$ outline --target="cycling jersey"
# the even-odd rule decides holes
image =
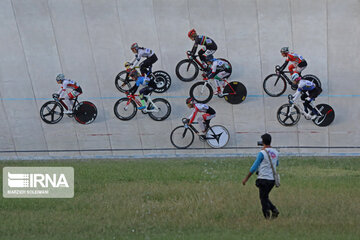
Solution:
[[[196,47],[198,45],[203,45],[209,50],[217,50],[217,46],[215,42],[210,38],[202,35],[198,35],[195,39],[195,43]]]
[[[67,91],[65,90],[68,88],[69,88],[73,90],[75,90],[79,92],[82,92],[79,84],[75,81],[68,79],[64,79],[62,83],[62,85],[58,93],[59,95]]]
[[[138,64],[142,57],[146,57],[147,58],[151,57],[154,53],[151,49],[145,48],[140,48],[139,47],[138,52],[135,56],[135,58],[132,62],[134,65],[135,66]]]
[[[214,115],[216,113],[214,109],[209,106],[205,104],[196,103],[195,105],[194,103],[194,109],[192,113],[189,117],[190,121],[189,122],[190,125],[193,122],[198,112],[207,113],[205,114]]]
[[[224,61],[217,59],[212,63],[211,67],[211,71],[207,74],[209,79],[213,78],[214,77],[220,72],[224,71],[228,71],[230,67],[228,63]]]
[[[306,61],[305,60],[302,56],[295,53],[288,53],[287,57],[285,61],[290,62],[288,61],[292,62],[301,63],[302,61]]]
[[[316,86],[313,82],[303,79],[301,79],[298,85],[298,88],[296,92],[293,96],[294,98],[293,100],[295,101],[302,92],[311,91],[315,89],[316,87]]]
[[[140,86],[141,85],[145,86],[149,84],[150,80],[150,78],[146,77],[138,77],[137,81],[136,82],[136,86]]]

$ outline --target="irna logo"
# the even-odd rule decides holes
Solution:
[[[65,176],[65,174],[61,174],[59,175],[55,174],[49,175],[51,174],[15,174],[8,172],[8,186],[11,188],[36,188],[38,187],[47,188],[50,186],[55,188],[64,187],[69,187],[69,185]]]
[[[71,167],[3,167],[3,196],[6,198],[72,198],[74,195],[74,169]]]

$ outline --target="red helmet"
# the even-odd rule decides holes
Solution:
[[[196,30],[195,29],[191,29],[188,33],[188,37],[190,38],[194,35],[196,35]]]
[[[139,47],[137,43],[133,43],[131,46],[131,50],[136,49],[137,51]]]

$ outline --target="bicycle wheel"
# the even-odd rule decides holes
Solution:
[[[247,90],[245,86],[241,83],[236,81],[233,81],[226,85],[223,92],[224,98],[228,103],[233,104],[238,104],[242,102],[246,99],[247,94]]]
[[[88,101],[83,101],[76,105],[74,111],[74,117],[76,121],[82,124],[89,124],[93,122],[96,119],[97,115],[97,110],[96,106],[92,103]]]
[[[166,100],[161,98],[157,98],[157,99],[152,100],[153,102],[156,107],[154,110],[158,109],[157,110],[157,111],[152,112],[148,112],[149,116],[154,120],[158,121],[162,121],[168,118],[171,112],[171,107],[170,103]],[[152,109],[154,105],[150,104],[149,104],[148,109]]]
[[[115,78],[115,85],[117,89],[121,92],[125,92],[130,90],[135,84],[135,81],[132,80],[128,78],[128,72],[125,70],[117,74],[117,75]]]
[[[281,95],[286,91],[286,87],[287,87],[286,81],[282,75],[272,74],[270,74],[264,79],[263,86],[265,93],[272,97],[277,97]]]
[[[59,103],[55,101],[49,101],[42,105],[42,106],[40,110],[40,116],[42,120],[46,123],[51,124],[55,124],[59,122],[63,117],[63,112],[64,110],[60,103]]]
[[[335,113],[332,107],[326,104],[320,104],[315,107],[321,112],[321,116],[313,120],[314,124],[315,124],[318,126],[323,127],[327,126],[331,124],[335,118]]]
[[[218,59],[226,62],[226,64],[227,62],[230,67],[230,71],[228,76],[226,77],[227,79],[231,76],[232,72],[232,67],[231,63],[227,60],[223,58],[218,58]]]
[[[133,118],[136,115],[137,109],[136,103],[132,100],[129,100],[129,99],[125,97],[120,99],[115,103],[114,108],[114,113],[117,118],[121,120],[129,120]]]
[[[304,79],[312,82],[316,84],[315,85],[318,87],[321,87],[321,83],[318,77],[314,76],[316,75],[306,74],[308,75],[304,75],[302,78]]]
[[[289,104],[284,104],[278,109],[277,114],[277,119],[281,125],[282,124],[284,126],[292,126],[296,124],[300,119],[300,115],[301,116],[299,108],[296,106],[291,107],[291,105]]]
[[[183,126],[178,126],[171,132],[170,137],[171,142],[173,145],[174,146],[179,149],[183,149],[187,148],[193,143],[194,139],[194,133],[190,128],[186,128]]]
[[[199,72],[199,67],[195,61],[188,59],[183,59],[185,60],[181,60],[176,66],[176,74],[177,76],[181,81],[188,82],[193,80],[198,76]]]
[[[171,78],[169,74],[164,71],[156,71],[153,73],[155,77],[155,80],[154,80],[157,87],[154,91],[157,93],[162,93],[166,91],[170,88],[171,84]]]
[[[215,148],[221,148],[225,146],[228,142],[230,138],[230,135],[227,129],[223,126],[219,125],[214,125],[216,126],[212,126],[207,130],[206,135],[206,141],[210,147]]]
[[[199,103],[205,103],[209,102],[212,98],[213,94],[213,90],[209,83],[205,85],[206,82],[204,81],[200,81],[202,82],[196,82],[190,89],[189,93],[190,97],[197,101]]]

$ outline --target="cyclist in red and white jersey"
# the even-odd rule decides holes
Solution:
[[[226,83],[225,84],[224,79],[228,77],[230,74],[230,67],[228,63],[224,61],[214,58],[213,55],[209,55],[208,57],[207,55],[206,61],[209,67],[208,72],[203,75],[204,79],[205,80],[214,78],[217,86],[217,91],[213,94],[216,95],[222,94],[222,93]]]
[[[189,108],[193,108],[193,112],[192,113],[189,117],[189,124],[192,124],[198,112],[205,113],[198,117],[198,121],[202,132],[203,137],[208,128],[210,123],[210,120],[215,117],[216,113],[215,110],[206,104],[202,104],[198,103],[193,99],[189,97],[189,98],[186,99],[186,103]]]
[[[289,48],[287,47],[282,47],[280,51],[283,57],[286,57],[285,63],[280,67],[281,70],[285,69],[285,68],[289,62],[292,62],[292,64],[290,64],[288,68],[290,72],[291,75],[297,73],[301,76],[301,72],[307,67],[307,63],[305,59],[300,55],[293,52],[289,52]]]
[[[64,74],[58,74],[56,78],[57,83],[62,85],[59,91],[58,92],[59,98],[64,98],[65,102],[66,106],[67,104],[68,109],[63,112],[66,114],[72,114],[72,107],[73,105],[72,100],[78,96],[82,94],[82,90],[79,84],[75,81],[69,79],[65,79],[65,78]],[[71,89],[71,90],[67,95],[66,93],[66,89]]]
[[[206,61],[206,57],[210,55],[214,54],[217,49],[217,46],[215,42],[209,37],[203,35],[199,35],[197,34],[195,29],[193,29],[188,32],[188,36],[193,42],[194,40],[194,45],[191,51],[194,54],[196,52],[198,45],[203,45],[203,47],[198,51],[199,57],[204,64]]]
[[[137,66],[137,65],[140,61],[142,57],[143,57],[147,58],[142,62],[140,64],[140,71],[143,77],[144,76],[145,76],[148,70],[158,59],[156,55],[152,50],[147,48],[139,47],[137,43],[133,43],[131,46],[131,49],[135,56],[134,60],[130,63],[130,65]]]

